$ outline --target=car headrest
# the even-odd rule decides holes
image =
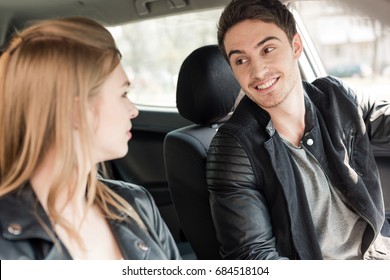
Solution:
[[[185,118],[197,124],[212,125],[222,122],[232,110],[241,87],[235,78],[229,65],[221,53],[217,45],[207,45],[199,48],[192,52],[183,62],[179,72],[176,96],[177,107],[180,114]]]

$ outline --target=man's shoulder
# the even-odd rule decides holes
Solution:
[[[317,86],[318,85],[324,84],[329,85],[341,86],[343,83],[344,82],[340,79],[334,76],[323,76],[325,77],[320,77],[316,79],[312,82],[312,84]]]
[[[303,81],[304,88],[309,97],[314,98],[335,98],[344,97],[353,98],[355,93],[347,84],[340,79],[336,77],[332,76],[322,77],[318,78],[311,83]]]
[[[233,135],[237,135],[248,130],[249,129],[260,126],[262,123],[264,126],[268,123],[269,119],[268,113],[267,113],[262,109],[254,102],[246,96],[240,101],[240,103],[233,113],[229,120],[225,123],[218,129],[223,133]]]
[[[329,76],[316,79],[311,83],[304,82],[304,88],[308,97],[321,114],[339,114],[337,118],[355,118],[358,111],[358,105],[357,94],[355,90],[351,88],[341,80],[335,77]]]

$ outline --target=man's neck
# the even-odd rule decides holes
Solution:
[[[291,143],[296,146],[300,146],[300,143],[304,133],[305,127],[305,112],[304,93],[302,90],[301,92],[290,94],[285,101],[277,106],[272,108],[268,108],[267,110],[271,117],[271,119],[276,130],[283,138]]]

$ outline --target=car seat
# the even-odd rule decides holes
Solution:
[[[191,245],[198,259],[221,259],[215,229],[211,218],[205,168],[207,153],[210,143],[220,125],[229,118],[240,91],[240,87],[233,74],[230,67],[222,55],[217,45],[209,45],[196,49],[183,62],[179,72],[176,96],[177,107],[180,115],[195,124],[175,130],[167,134],[164,140],[164,158],[168,183],[173,203],[184,234]]]

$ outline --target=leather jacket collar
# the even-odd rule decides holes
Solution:
[[[16,191],[0,198],[0,259],[73,259],[62,243],[55,235],[50,220],[38,200],[30,185],[27,183]],[[148,232],[143,231],[135,222],[120,222],[109,220],[109,224],[125,259],[180,259],[180,255],[169,231],[162,219],[150,195],[141,187],[135,185],[109,180],[100,179],[116,191],[121,193],[136,210],[147,227]]]

